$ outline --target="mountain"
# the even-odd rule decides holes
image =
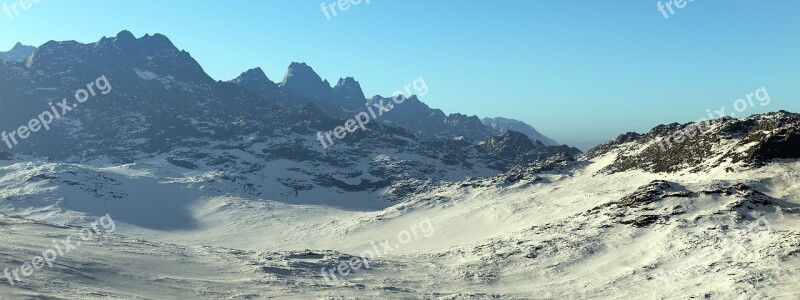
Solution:
[[[281,95],[283,92],[278,85],[269,79],[261,68],[254,68],[244,72],[238,77],[230,81],[232,83],[257,93],[258,94],[270,99],[282,99]]]
[[[362,205],[382,206],[399,199],[409,192],[443,181],[457,181],[469,177],[489,176],[509,170],[519,163],[531,163],[532,159],[521,160],[513,154],[494,155],[479,145],[482,140],[455,139],[456,133],[477,139],[491,137],[477,118],[456,114],[438,120],[432,135],[414,134],[393,121],[401,114],[394,111],[325,149],[318,139],[318,133],[332,130],[364,108],[360,84],[352,78],[343,78],[333,88],[304,63],[291,63],[281,84],[272,82],[260,68],[250,69],[229,82],[215,81],[205,73],[199,63],[160,34],[135,38],[130,32],[124,31],[113,37],[89,44],[51,41],[43,45],[25,62],[8,63],[0,67],[0,85],[6,92],[0,103],[0,128],[17,128],[43,113],[54,100],[68,97],[67,102],[76,106],[45,130],[30,134],[26,139],[7,140],[8,152],[15,154],[32,154],[62,162],[80,164],[101,161],[117,164],[127,164],[151,159],[197,172],[222,172],[213,181],[232,182],[239,192],[289,201],[316,201],[311,195],[349,192],[361,195],[327,199],[331,205],[361,199]],[[106,77],[108,90],[77,104],[70,96],[89,83],[100,83],[98,76]],[[534,157],[542,160],[572,149],[539,147],[540,153]],[[398,111],[423,104],[414,96],[398,107]]]
[[[0,51],[0,61],[8,61],[13,62],[26,60],[35,50],[36,52],[36,47],[31,46],[27,46],[20,43],[17,43],[12,49],[6,52]]]
[[[311,67],[304,63],[297,63],[295,62],[290,65],[283,80],[279,85],[280,87],[284,88],[290,92],[307,95],[308,96],[318,98],[324,98],[329,96],[332,91],[330,84],[327,80],[323,80]]]
[[[579,149],[564,145],[562,146],[548,146],[538,140],[532,140],[525,134],[509,130],[504,132],[499,136],[492,137],[485,142],[481,144],[481,147],[493,156],[500,158],[506,158],[502,161],[513,163],[504,166],[509,169],[515,166],[523,166],[542,161],[560,154],[564,154],[571,159],[582,153]]]
[[[501,134],[504,130],[511,129],[522,131],[535,139],[541,140],[548,145],[558,145],[553,141],[540,134],[530,126],[519,121],[508,120],[503,127],[496,129],[484,123],[476,116],[469,116],[457,113],[446,115],[441,110],[431,108],[420,100],[413,92],[428,92],[423,89],[419,90],[408,90],[408,94],[403,96],[402,104],[394,105],[392,97],[375,96],[366,100],[360,83],[351,77],[340,78],[336,85],[332,87],[328,81],[323,79],[308,65],[304,63],[292,62],[288,68],[283,81],[277,84],[277,90],[273,82],[265,80],[266,76],[252,70],[245,73],[230,82],[276,102],[282,102],[295,107],[300,107],[305,104],[312,104],[331,117],[348,119],[370,107],[388,105],[391,109],[381,115],[377,122],[391,126],[400,127],[423,139],[432,139],[465,137],[476,143],[487,139],[492,136]],[[416,87],[418,83],[424,84],[424,80],[417,79],[412,86]],[[243,78],[255,78],[244,82]]]
[[[525,134],[531,139],[540,141],[546,145],[550,145],[555,146],[559,145],[557,142],[547,137],[540,133],[533,127],[521,121],[499,117],[495,118],[483,118],[481,121],[490,128],[493,135],[497,135],[510,130],[519,132]]]
[[[287,296],[303,298],[345,297],[350,298],[560,298],[581,299],[634,294],[641,298],[769,298],[778,295],[796,297],[800,270],[800,186],[796,184],[800,168],[797,159],[776,159],[757,164],[727,162],[696,173],[689,168],[657,173],[639,169],[606,173],[622,151],[629,150],[643,137],[630,133],[608,144],[605,150],[571,160],[563,155],[495,175],[435,184],[420,182],[389,207],[337,206],[271,198],[248,193],[239,185],[271,182],[270,172],[292,174],[283,180],[299,179],[316,166],[286,164],[286,160],[273,160],[271,170],[247,178],[209,168],[186,169],[189,159],[175,166],[160,156],[122,165],[56,162],[18,154],[0,162],[0,222],[4,233],[0,253],[10,258],[0,263],[0,267],[17,268],[32,254],[28,249],[51,249],[54,240],[74,235],[106,213],[116,221],[116,230],[83,242],[77,253],[69,253],[50,268],[46,267],[12,285],[0,284],[0,296],[7,298],[80,298],[103,297],[130,298],[263,298]],[[530,149],[532,140],[510,130],[505,137],[483,143],[493,153],[501,155],[510,149]],[[356,197],[359,192],[319,190],[303,196],[332,199]],[[777,144],[765,143],[759,150],[782,149],[790,139],[777,139]],[[370,265],[351,272],[346,262],[363,259]],[[753,118],[785,120],[782,111]],[[230,149],[218,159],[241,155],[238,149]],[[386,164],[388,169],[404,165],[396,160]],[[717,157],[704,157],[704,161],[715,162]]]
[[[628,132],[586,153],[565,145],[554,146],[512,129],[501,129],[497,135],[476,116],[443,113],[424,104],[415,94],[398,100],[377,96],[364,100],[360,82],[345,76],[332,86],[303,63],[292,63],[280,84],[272,81],[257,67],[227,82],[213,80],[190,55],[159,34],[137,38],[125,31],[91,44],[51,41],[39,47],[27,60],[0,63],[0,128],[6,132],[0,145],[0,255],[0,299],[173,298],[253,299],[266,298],[464,299],[709,298],[732,299],[797,298],[800,285],[800,163],[798,159],[798,114],[783,111],[704,123],[658,125],[646,134]],[[370,105],[395,104],[375,121],[323,147],[317,134],[333,130]],[[45,129],[30,131],[45,112],[62,115]],[[51,266],[34,258],[57,250],[62,251]],[[71,238],[70,248],[58,247]]]
[[[615,162],[603,170],[611,173],[638,169],[650,172],[676,172],[686,170],[693,172],[702,172],[721,165],[761,166],[775,160],[800,158],[800,115],[783,111],[756,115],[741,119],[736,119],[728,117],[707,122],[682,124],[675,123],[656,127],[646,134],[630,133],[623,134],[614,140],[593,149],[585,154],[588,159],[614,152],[617,156]]]

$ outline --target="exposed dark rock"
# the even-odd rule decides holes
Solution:
[[[582,159],[590,159],[609,153],[617,153],[616,161],[600,172],[611,173],[637,169],[653,172],[675,172],[682,171],[699,172],[725,164],[738,165],[746,167],[758,167],[778,159],[800,159],[800,115],[783,111],[759,115],[754,115],[745,119],[724,118],[708,122],[681,124],[660,125],[644,135],[632,134],[622,135],[613,141],[590,150]]]
[[[642,215],[632,220],[620,221],[620,224],[622,224],[640,228],[649,226],[659,221],[662,217],[658,215]]]
[[[668,223],[672,217],[686,213],[687,209],[684,205],[666,205],[663,201],[669,198],[686,198],[680,201],[692,201],[701,195],[715,195],[721,197],[729,197],[734,200],[725,206],[719,212],[729,212],[740,216],[745,212],[765,206],[774,206],[776,202],[770,197],[757,191],[742,183],[716,186],[711,189],[697,192],[686,190],[676,184],[660,180],[656,180],[623,197],[619,200],[598,206],[582,214],[585,215],[597,215],[602,214],[611,218],[611,222],[640,228],[659,223]]]
[[[578,149],[566,146],[547,146],[539,141],[533,141],[524,134],[513,131],[507,131],[501,135],[489,138],[488,140],[481,144],[481,148],[492,156],[498,159],[497,162],[503,168],[509,169],[515,166],[522,166],[537,162],[543,161],[551,157],[558,155],[568,160],[582,152]]]

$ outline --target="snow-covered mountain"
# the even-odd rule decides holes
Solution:
[[[324,80],[308,64],[295,62],[290,65],[282,82],[276,83],[268,79],[262,70],[258,68],[246,71],[231,82],[262,96],[295,107],[310,103],[314,105],[326,114],[334,117],[347,119],[364,110],[365,102],[371,105],[383,102],[391,103],[392,98],[377,95],[366,100],[360,83],[351,77],[340,78],[335,86]],[[541,141],[547,146],[557,146],[556,142],[540,134],[532,127],[520,121],[498,118],[489,123],[477,117],[456,113],[448,115],[438,109],[431,108],[420,100],[418,96],[411,94],[400,105],[396,105],[389,111],[384,113],[377,121],[383,124],[403,128],[420,138],[428,139],[465,137],[475,141],[485,140],[494,135],[499,135],[508,130],[518,131],[526,134],[532,139]]]
[[[93,161],[124,164],[160,157],[171,164],[191,170],[226,172],[225,180],[237,181],[250,193],[277,198],[301,198],[315,190],[363,192],[385,200],[397,200],[400,193],[445,181],[458,181],[469,177],[493,175],[514,167],[517,154],[494,155],[480,145],[480,141],[454,137],[459,136],[483,137],[465,125],[444,120],[436,133],[428,135],[409,132],[392,114],[367,125],[368,131],[355,133],[326,149],[317,141],[317,132],[331,131],[353,116],[350,112],[364,107],[365,100],[358,81],[345,77],[333,88],[304,63],[292,63],[280,85],[270,81],[261,69],[249,70],[230,82],[219,82],[211,79],[187,52],[179,50],[163,35],[148,35],[137,39],[130,32],[124,31],[112,38],[104,38],[92,45],[73,42],[49,42],[38,48],[28,61],[6,64],[0,71],[0,82],[7,94],[0,102],[4,108],[0,122],[1,128],[16,128],[50,108],[53,99],[60,99],[101,74],[108,79],[111,88],[106,95],[99,94],[51,125],[49,130],[37,132],[24,140],[19,138],[8,152],[33,154],[64,162],[81,163]],[[575,155],[570,148],[538,145],[537,160],[565,152]],[[400,108],[423,104],[415,97],[410,97]]]
[[[274,83],[257,67],[228,82],[213,81],[196,61],[161,34],[136,38],[127,31],[91,44],[48,42],[37,49],[27,60],[0,64],[0,129],[15,129],[50,108],[49,102],[69,96],[102,74],[107,78],[111,90],[79,105],[45,131],[38,131],[0,155],[0,269],[12,271],[0,279],[0,299],[249,299],[270,298],[293,299],[526,299],[641,298],[798,299],[800,268],[800,171],[797,114],[781,111],[738,119],[720,119],[698,135],[679,134],[697,127],[692,124],[661,125],[645,134],[627,133],[584,154],[570,146],[555,146],[529,136],[536,130],[509,121],[490,128],[475,116],[441,114],[413,96],[362,131],[352,134],[325,149],[317,141],[316,132],[333,130],[368,104],[391,98],[365,98],[357,80],[343,77],[333,87],[305,64],[292,62],[282,82]],[[27,263],[69,236],[80,243],[54,261],[25,275]],[[80,238],[105,215],[114,222],[113,228],[88,239]]]
[[[555,146],[560,144],[539,132],[531,126],[521,121],[499,117],[494,118],[483,118],[481,121],[490,128],[493,134],[497,135],[507,131],[516,131],[524,134],[531,139],[540,141],[546,145],[551,145]]]
[[[498,175],[437,185],[404,194],[401,202],[381,207],[366,207],[355,200],[334,206],[267,198],[243,192],[238,183],[253,179],[219,180],[224,174],[187,170],[157,158],[132,164],[102,167],[48,162],[25,156],[0,162],[2,213],[23,218],[3,217],[4,237],[0,252],[8,259],[2,267],[16,267],[39,249],[48,249],[51,239],[72,235],[96,217],[107,213],[118,222],[115,233],[89,243],[51,269],[46,268],[11,288],[5,285],[0,289],[13,297],[47,295],[68,298],[169,298],[179,294],[193,298],[289,297],[498,298],[581,298],[596,297],[679,298],[683,297],[728,298],[796,297],[800,272],[800,208],[798,204],[800,165],[797,161],[771,161],[760,167],[743,162],[722,164],[704,172],[651,173],[637,169],[606,174],[618,154],[611,152],[589,159],[539,162]],[[371,267],[333,280],[321,274],[387,240],[395,245],[386,254],[371,260]],[[430,220],[435,232],[403,244],[396,237],[422,220]],[[324,198],[349,197],[358,193],[337,194],[319,193]],[[70,225],[55,228],[50,223]]]
[[[617,172],[636,169],[640,169],[652,172],[672,172],[683,170],[699,172],[728,163],[758,166],[777,159],[800,159],[800,115],[783,111],[778,112],[752,116],[744,119],[724,118],[716,120],[712,123],[669,124],[656,127],[646,134],[628,133],[621,135],[614,140],[590,150],[585,156],[591,158],[613,152],[617,155],[616,161],[604,171]],[[680,136],[679,140],[675,140],[675,136]]]

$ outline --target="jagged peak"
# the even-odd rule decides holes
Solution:
[[[310,66],[305,63],[297,62],[292,62],[288,68],[283,80],[279,85],[293,92],[299,93],[316,97],[320,97],[326,95],[331,92],[331,88],[330,84],[327,80],[323,80]]]
[[[303,62],[292,62],[289,66],[287,70],[287,76],[309,76],[319,78],[319,81],[322,81],[321,77],[314,71],[312,67],[307,64]]]
[[[18,51],[22,51],[27,50],[34,49],[37,47],[22,44],[21,42],[17,42],[11,49],[9,52]]]
[[[145,44],[165,48],[172,48],[177,49],[177,48],[168,37],[160,33],[156,33],[152,35],[147,34],[137,40]]]
[[[0,51],[0,62],[7,61],[22,61],[28,58],[36,51],[36,47],[23,45],[22,43],[18,42],[11,49],[6,52]]]
[[[263,77],[267,77],[265,73],[261,67],[254,67],[256,68],[252,68],[244,72],[243,74],[248,73],[250,73],[258,75],[263,75]]]
[[[29,68],[71,68],[75,60],[100,63],[100,61],[109,62],[125,68],[142,68],[160,75],[170,75],[175,78],[208,82],[214,81],[211,77],[206,74],[201,65],[188,53],[180,50],[165,36],[161,34],[146,35],[137,39],[130,31],[124,30],[117,33],[115,37],[103,37],[95,43],[81,43],[74,41],[49,41],[38,48],[28,59],[25,65]]]
[[[358,81],[357,81],[352,77],[347,77],[343,78],[340,78],[338,82],[337,83],[336,87],[354,86],[358,86],[360,89],[360,85]]]
[[[352,77],[347,77],[345,78],[340,78],[335,87],[334,86],[334,91],[339,94],[343,96],[348,98],[352,98],[352,100],[357,100],[362,103],[366,98],[361,87],[359,82]]]
[[[244,88],[262,96],[273,97],[277,97],[280,92],[277,84],[270,80],[265,73],[259,66],[248,70],[242,73],[236,78],[229,81],[229,82]]]
[[[137,48],[149,50],[171,50],[178,51],[177,47],[174,45],[168,37],[162,34],[156,33],[152,35],[147,34],[137,39],[129,30],[122,30],[114,38],[102,37],[98,42],[92,43],[95,47],[102,48],[112,47],[130,51]]]
[[[301,69],[306,68],[311,69],[311,68],[307,63],[303,62],[291,62],[289,68],[292,69]]]
[[[256,67],[248,70],[242,73],[236,78],[232,81],[237,82],[256,82],[273,83],[268,77],[265,73],[260,67]]]
[[[37,48],[32,46],[25,45],[19,42],[17,42],[9,51],[5,52],[0,51],[0,54],[14,55],[18,58],[22,56],[28,56],[34,52]]]
[[[291,80],[308,81],[312,81],[315,83],[323,82],[322,78],[314,71],[312,67],[302,62],[292,62],[289,66],[282,82],[281,85],[291,84]]]

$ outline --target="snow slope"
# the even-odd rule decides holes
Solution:
[[[328,297],[389,298],[603,298],[797,298],[800,244],[798,162],[773,163],[757,170],[724,165],[705,173],[652,174],[640,170],[606,174],[597,173],[614,160],[614,153],[578,163],[568,172],[540,172],[536,179],[505,183],[489,178],[450,183],[412,195],[403,202],[382,208],[331,206],[253,198],[221,181],[210,180],[215,174],[197,174],[155,163],[103,168],[36,162],[9,162],[0,168],[2,214],[20,216],[26,219],[3,217],[3,226],[14,234],[3,234],[3,267],[16,267],[34,251],[50,247],[49,239],[68,235],[72,228],[57,228],[34,221],[82,226],[107,212],[117,221],[117,231],[97,244],[83,248],[51,269],[43,269],[22,286],[0,285],[4,292],[36,298],[40,294],[66,298],[134,298],[161,299],[188,295],[192,298],[324,298]],[[327,282],[320,271],[373,249],[380,253],[370,268]],[[428,219],[433,231],[400,243],[401,234]],[[94,190],[63,183],[70,175],[104,188]],[[388,239],[392,249],[373,248]],[[209,196],[208,190],[223,191],[216,196]]]

